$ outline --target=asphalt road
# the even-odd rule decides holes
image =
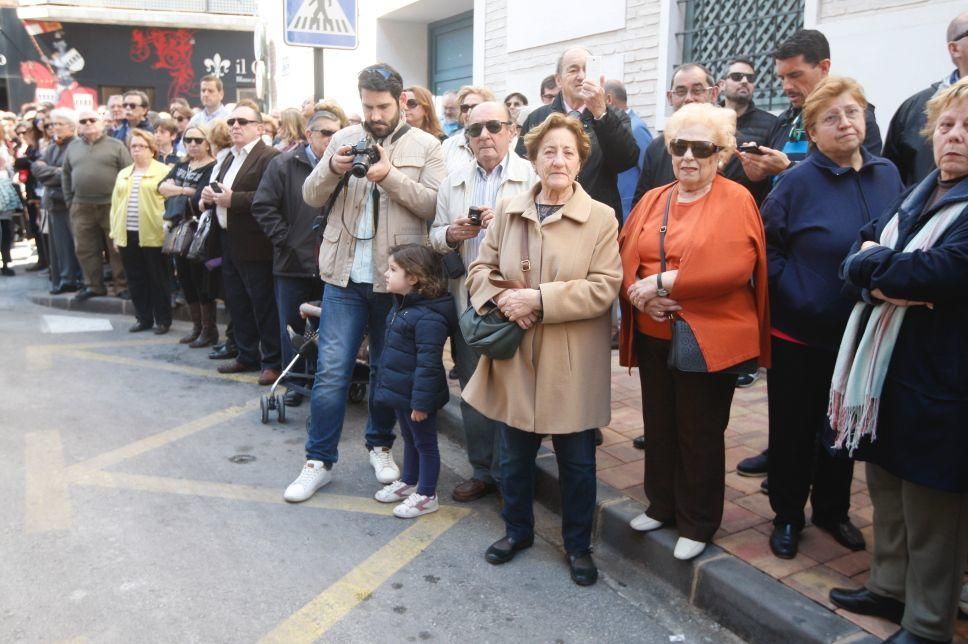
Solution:
[[[27,295],[46,288],[42,277],[19,272],[15,278],[0,278],[0,562],[0,642],[568,642],[731,642],[739,641],[690,607],[645,570],[603,550],[596,553],[603,577],[593,588],[579,588],[570,581],[561,549],[557,516],[539,510],[539,540],[507,566],[493,567],[483,560],[484,548],[503,534],[496,498],[465,505],[450,502],[447,493],[469,469],[461,447],[442,438],[442,511],[413,521],[395,519],[388,507],[371,500],[378,487],[361,444],[365,407],[350,404],[334,481],[306,504],[286,505],[281,492],[302,466],[307,405],[289,411],[289,423],[261,425],[255,377],[220,377],[204,352],[176,345],[187,325],[178,322],[167,337],[126,333],[130,318],[61,311],[30,304]]]

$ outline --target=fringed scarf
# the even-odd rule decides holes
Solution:
[[[880,399],[895,343],[908,308],[881,301],[874,306],[859,301],[852,311],[840,345],[832,381],[828,409],[828,416],[831,426],[837,433],[834,448],[846,447],[851,456],[865,435],[875,441]],[[933,216],[905,246],[903,252],[929,249],[965,209],[965,202],[950,204]],[[879,242],[883,247],[895,248],[898,242],[899,214],[895,213],[882,232]],[[861,326],[869,309],[871,313],[862,330]]]

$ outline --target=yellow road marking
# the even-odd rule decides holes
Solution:
[[[28,533],[32,533],[68,529],[71,525],[72,513],[67,487],[68,481],[65,474],[62,441],[58,431],[46,431],[25,434],[25,527]]]
[[[75,484],[105,488],[132,490],[188,496],[205,497],[284,505],[291,505],[282,498],[282,487],[275,488],[151,476],[114,472],[91,471],[74,476],[70,481]],[[379,503],[371,498],[335,495],[320,493],[297,505],[315,508],[387,516],[392,515],[392,505]]]
[[[252,384],[257,384],[257,375],[252,373],[244,374],[221,374],[214,368],[203,368],[180,365],[174,365],[151,360],[132,358],[115,355],[102,354],[91,351],[72,349],[62,350],[62,354],[132,367],[153,369],[194,376],[209,377]]]
[[[166,445],[258,408],[258,401],[251,401],[243,405],[230,407],[196,419],[167,431],[157,433],[124,446],[101,454],[67,468],[68,475],[73,479],[79,474],[86,474],[91,471],[105,468]]]
[[[353,569],[261,639],[260,644],[290,644],[315,642],[359,604],[371,595],[378,587],[415,558],[434,541],[466,515],[470,511],[462,508],[442,507],[438,512],[418,518],[412,525]]]

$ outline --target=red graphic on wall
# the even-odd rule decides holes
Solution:
[[[189,96],[194,88],[195,74],[191,62],[195,41],[191,30],[182,29],[133,29],[131,37],[130,60],[139,63],[144,62],[150,58],[153,50],[157,59],[151,68],[167,70],[172,80],[168,93],[168,100],[181,96]]]

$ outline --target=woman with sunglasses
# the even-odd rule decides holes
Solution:
[[[752,361],[767,367],[770,358],[765,238],[755,200],[745,188],[717,173],[735,149],[735,113],[706,103],[685,104],[668,119],[664,133],[676,181],[648,191],[631,212],[619,238],[625,279],[621,292],[620,364],[638,367],[642,393],[646,448],[644,488],[650,503],[648,510],[631,520],[633,530],[648,531],[674,524],[680,534],[673,555],[683,561],[700,555],[721,524],[724,500],[725,454],[724,435],[729,419],[736,376],[730,369]],[[703,367],[669,365],[670,350],[684,346],[683,321],[693,333]],[[680,319],[675,337],[672,325]]]
[[[434,108],[433,97],[428,89],[418,86],[412,86],[404,90],[406,98],[404,111],[406,120],[409,125],[427,132],[444,141],[447,137],[444,133]]]
[[[512,92],[503,100],[511,115],[511,120],[516,123],[518,122],[519,114],[522,107],[528,106],[528,101],[526,97],[519,92]]]
[[[128,331],[134,333],[153,329],[157,336],[169,331],[172,322],[169,273],[161,248],[164,236],[163,225],[164,201],[157,186],[169,173],[169,167],[154,158],[158,151],[154,134],[134,127],[129,133],[128,146],[133,163],[118,173],[112,197],[110,215],[110,236],[121,257],[137,321]]]
[[[196,209],[192,203],[198,190],[208,184],[215,163],[204,126],[190,126],[185,131],[182,139],[187,149],[187,156],[174,166],[157,190],[166,199],[184,203],[184,211],[167,214],[174,216],[168,221],[173,227],[182,221],[194,218]],[[183,344],[187,344],[192,348],[202,348],[218,342],[218,331],[216,325],[216,308],[204,265],[182,256],[175,256],[175,266],[189,309],[193,326],[191,331],[178,341]]]
[[[187,155],[187,150],[182,140],[186,130],[193,115],[191,108],[186,105],[174,102],[171,106],[171,117],[175,122],[178,130],[173,142],[174,148],[176,153],[181,156]]]
[[[837,351],[855,300],[842,287],[839,268],[861,229],[888,208],[904,188],[894,164],[864,150],[866,101],[861,87],[851,79],[831,76],[821,81],[805,100],[801,119],[814,151],[803,161],[781,175],[761,208],[767,233],[773,361],[768,380],[769,434],[769,498],[775,515],[770,547],[775,556],[787,559],[797,556],[799,535],[805,526],[804,507],[810,498],[813,525],[831,534],[838,543],[851,550],[864,550],[865,538],[849,519],[853,461],[830,454],[822,439],[829,431],[826,416]]]
[[[301,111],[295,108],[289,108],[282,111],[279,117],[279,125],[275,139],[275,148],[283,152],[289,151],[301,144],[305,144],[305,140],[306,120],[303,116]]]

